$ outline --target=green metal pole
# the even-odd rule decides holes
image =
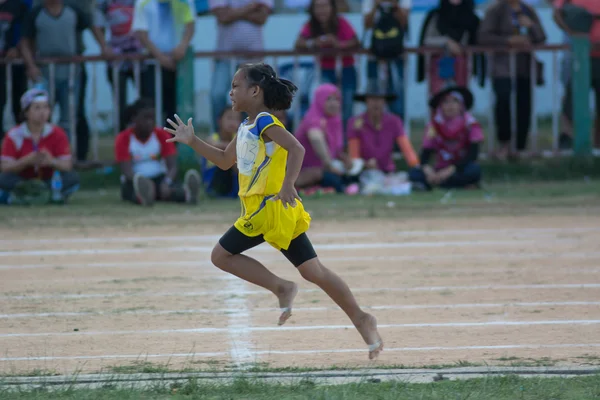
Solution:
[[[574,151],[576,155],[587,155],[591,154],[591,121],[589,96],[591,84],[590,55],[591,45],[588,36],[571,36],[573,62],[572,65],[572,84],[571,88],[573,96],[573,125],[575,137]]]
[[[194,50],[190,47],[187,51],[183,59],[178,63],[177,68],[176,98],[177,104],[177,113],[183,121],[187,123],[187,120],[194,117],[194,105],[195,101],[194,82]],[[193,150],[187,146],[181,145],[178,148],[179,160],[187,163],[194,162],[195,158],[195,154]]]

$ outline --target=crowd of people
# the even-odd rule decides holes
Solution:
[[[546,42],[546,33],[534,8],[519,0],[493,0],[481,18],[476,14],[474,0],[443,0],[428,13],[421,28],[419,45],[438,49],[431,57],[419,56],[416,80],[428,82],[430,117],[423,136],[422,150],[416,153],[403,127],[405,75],[404,40],[411,10],[411,0],[362,0],[363,29],[371,34],[359,40],[354,26],[340,13],[347,8],[343,0],[312,0],[307,10],[308,16],[293,45],[298,50],[354,50],[363,46],[369,49],[365,93],[357,93],[358,79],[354,56],[337,57],[325,54],[316,56],[321,80],[298,127],[292,125],[285,112],[275,113],[284,126],[293,132],[306,149],[304,165],[296,186],[306,192],[323,191],[352,194],[394,191],[409,182],[414,189],[478,187],[483,172],[476,161],[485,134],[470,110],[475,100],[467,87],[472,74],[482,86],[489,76],[495,95],[495,134],[500,146],[495,156],[503,161],[513,156],[525,156],[531,118],[532,64],[536,66],[535,84],[543,86],[543,64],[526,48]],[[37,58],[75,56],[84,53],[82,32],[90,30],[104,55],[109,58],[107,78],[118,91],[120,133],[115,140],[115,159],[122,171],[122,199],[147,206],[158,200],[194,203],[203,195],[234,197],[239,188],[235,169],[224,171],[202,159],[198,170],[188,170],[183,181],[177,183],[176,146],[165,142],[169,133],[154,125],[155,67],[161,75],[162,115],[176,114],[177,63],[185,56],[195,32],[197,11],[193,0],[0,0],[0,49],[3,58],[24,60],[11,66],[12,110],[17,125],[8,131],[2,141],[0,188],[0,203],[21,202],[29,180],[43,181],[45,185],[28,188],[61,203],[79,186],[71,157],[70,139],[76,137],[75,162],[87,160],[89,133],[85,109],[86,68],[57,64],[54,68],[36,63]],[[245,52],[264,50],[263,27],[273,12],[273,0],[208,0],[208,8],[217,20],[217,50]],[[213,131],[210,142],[221,149],[233,140],[243,116],[228,105],[233,59],[215,58],[211,87]],[[589,0],[553,0],[555,21],[568,37],[575,33],[589,34],[593,42],[600,42],[600,2]],[[119,54],[150,54],[159,64],[145,63],[141,65],[141,97],[134,105],[126,106],[128,80],[134,80],[134,65],[118,58]],[[511,61],[508,53],[497,53],[492,57],[467,53],[464,47],[476,45],[516,48],[516,86],[511,85]],[[571,148],[572,94],[565,90],[560,148]],[[591,50],[592,89],[600,100],[600,51]],[[6,105],[7,66],[0,66],[0,109]],[[391,154],[399,148],[410,170],[397,171]],[[60,109],[57,125],[49,122],[55,103]],[[367,111],[354,116],[354,103],[363,102]],[[600,125],[596,119],[595,146],[600,147]],[[511,109],[512,90],[516,90],[516,109]],[[516,136],[516,153],[512,153],[510,142]],[[242,63],[262,61],[253,58],[235,61]],[[0,119],[0,136],[4,136],[4,121]],[[511,121],[513,112],[516,116],[515,133]],[[596,115],[600,115],[600,101],[596,101]],[[569,88],[570,75],[564,81]]]

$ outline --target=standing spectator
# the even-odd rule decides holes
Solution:
[[[34,7],[28,16],[24,25],[23,38],[26,45],[23,46],[23,57],[27,66],[27,74],[32,81],[39,81],[41,77],[50,85],[50,69],[48,65],[43,65],[41,71],[35,63],[34,57],[72,57],[80,54],[81,46],[78,36],[82,31],[91,27],[91,21],[88,14],[83,13],[79,7],[65,4],[63,0],[43,0],[42,4]],[[59,125],[72,136],[75,132],[70,132],[69,83],[70,64],[56,64],[54,78],[54,98],[60,109]],[[74,80],[74,105],[76,113],[75,119],[81,112],[79,105],[82,96],[79,91],[80,83],[81,65],[76,65]],[[87,152],[88,138],[84,129],[83,135],[77,137],[82,143],[77,146],[78,159],[84,159]],[[91,29],[103,53],[106,53],[106,42],[98,29]]]
[[[263,26],[273,8],[273,0],[209,0],[210,9],[217,19],[217,37],[216,50],[221,51],[242,52],[255,51],[259,52],[264,50]],[[217,130],[219,117],[226,106],[231,83],[231,77],[239,65],[248,62],[260,61],[256,59],[236,59],[234,64],[234,60],[230,59],[217,57],[214,64],[211,87],[211,101],[213,129]]]
[[[183,59],[189,47],[195,31],[195,19],[196,13],[194,1],[190,0],[137,0],[135,4],[133,23],[132,29],[136,34],[142,44],[157,61],[161,70],[162,84],[162,106],[163,120],[174,115],[176,111],[177,101],[176,95],[177,79],[177,63]],[[156,65],[152,64],[142,72],[142,85],[147,87],[151,98],[155,97],[156,93],[155,80],[155,71]]]
[[[534,9],[520,0],[500,0],[488,7],[478,33],[478,42],[482,45],[491,45],[501,47],[509,46],[514,49],[521,49],[516,55],[516,111],[516,123],[517,127],[516,138],[516,151],[523,156],[526,148],[530,125],[532,109],[531,72],[532,52],[526,49],[528,46],[543,44],[546,40],[546,34]],[[493,78],[493,88],[496,96],[495,113],[496,135],[501,147],[497,153],[498,159],[505,160],[511,152],[510,144],[512,133],[511,98],[512,85],[510,56],[507,52],[501,53],[496,52],[493,56],[491,67],[491,74]]]
[[[0,204],[22,203],[27,201],[26,196],[40,197],[42,201],[48,201],[51,197],[50,181],[58,171],[62,181],[62,188],[56,201],[64,201],[79,188],[79,178],[76,172],[72,171],[72,158],[68,138],[64,130],[57,126],[49,123],[51,111],[48,93],[37,89],[31,89],[22,96],[21,103],[25,121],[8,132],[2,143],[0,162]],[[28,193],[32,187],[26,184],[35,181],[42,182],[40,190],[36,193]]]
[[[28,10],[26,5],[20,0],[0,0],[0,57],[8,59],[16,59],[19,55],[17,48],[19,41],[17,36],[17,30],[21,24]],[[4,135],[4,110],[7,100],[7,64],[0,64],[0,142]],[[12,81],[13,83],[12,93],[13,113],[15,120],[18,123],[20,111],[19,102],[19,97],[23,94],[19,92],[23,89],[22,84],[18,86],[14,85],[18,66],[14,65],[12,69],[13,77]]]
[[[132,122],[132,126],[119,134],[115,140],[115,160],[121,167],[121,196],[123,200],[147,206],[153,205],[156,200],[196,204],[201,183],[199,172],[193,170],[188,170],[185,175],[183,185],[176,182],[177,170],[177,150],[175,144],[166,141],[173,136],[155,124],[155,113],[153,101],[142,99],[131,105],[126,112],[127,120]]]
[[[378,79],[388,83],[390,91],[394,91],[398,96],[395,102],[391,106],[391,111],[401,118],[404,118],[404,65],[403,52],[399,52],[393,60],[380,60],[370,54],[367,64],[367,77],[371,85],[375,84]],[[408,30],[408,21],[410,10],[412,6],[412,0],[363,0],[362,5],[364,31],[376,29],[381,21],[389,21],[392,16],[394,21],[400,31],[402,42],[404,39],[404,35]],[[381,76],[383,71],[387,71],[385,76]]]
[[[133,20],[135,0],[96,0],[96,9],[94,15],[94,25],[103,31],[108,30],[110,34],[109,46],[113,55],[120,55],[141,54],[144,50],[138,38],[133,33],[131,29]],[[118,98],[119,124],[120,130],[125,130],[127,123],[125,116],[125,112],[127,101],[127,85],[128,81],[134,82],[134,74],[133,63],[128,61],[112,61],[108,63],[107,74],[108,81],[118,90]],[[147,86],[141,85],[141,97],[151,97]],[[117,82],[113,82],[113,75],[114,69],[118,69]]]
[[[358,49],[359,43],[356,34],[350,23],[342,16],[338,14],[336,0],[312,0],[309,7],[309,19],[304,25],[300,32],[295,44],[295,49],[299,50],[310,49],[330,49],[343,50]],[[353,97],[356,90],[357,76],[354,57],[350,55],[341,58],[341,80],[338,81],[336,67],[338,63],[337,56],[320,56],[321,78],[323,83],[340,84],[342,95],[342,114],[344,123],[351,117],[353,108]]]
[[[453,85],[468,86],[469,79],[468,62],[468,56],[465,52],[465,46],[476,46],[477,32],[481,20],[475,13],[475,5],[473,0],[440,0],[439,6],[428,13],[422,27],[419,45],[427,47],[435,47],[443,49],[444,54],[434,54],[429,59],[429,64],[425,65],[426,57],[420,53],[418,57],[418,72],[417,81],[421,82],[427,78],[429,85],[429,97],[433,95],[447,86]],[[485,76],[482,66],[483,56],[473,55],[473,73],[479,71],[481,86],[484,82]]]
[[[453,188],[465,188],[478,185],[481,178],[481,169],[477,161],[483,136],[483,132],[480,125],[468,111],[473,106],[473,95],[466,87],[450,87],[436,94],[430,101],[429,105],[434,112],[425,130],[425,135],[420,160],[420,167],[413,168],[409,173],[410,178],[416,188],[430,190],[436,186],[448,189]],[[432,156],[436,156],[435,165],[432,167],[428,164]]]
[[[590,56],[591,86],[595,94],[596,116],[595,120],[594,139],[594,147],[600,149],[600,47],[600,7],[600,2],[596,0],[556,0],[554,4],[554,18],[557,23],[565,32],[569,36],[579,33],[588,34],[593,47]],[[576,21],[570,20],[561,9],[565,4],[569,4],[581,7],[594,16],[594,20],[588,32],[577,32],[579,27]],[[573,124],[573,99],[571,87],[572,83],[570,75],[565,88],[565,96],[563,100],[563,114],[569,127]],[[564,147],[571,144],[568,140],[561,135],[562,142]]]

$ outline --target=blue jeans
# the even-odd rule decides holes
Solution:
[[[212,124],[214,132],[218,131],[218,126],[217,126],[219,118],[222,112],[228,104],[228,95],[231,89],[232,71],[232,61],[228,60],[215,60],[213,74],[212,73],[211,92]]]
[[[470,162],[461,170],[456,172],[438,186],[446,189],[459,188],[463,188],[469,185],[475,185],[479,183],[481,179],[481,167],[476,162]],[[412,183],[427,190],[432,190],[431,186],[427,181],[425,174],[421,168],[416,167],[409,170],[409,178]]]
[[[54,88],[54,105],[58,104],[60,109],[58,125],[66,131],[70,140],[71,139],[69,99],[69,86],[68,71],[70,67],[67,65],[56,65],[55,69]],[[73,82],[73,96],[74,116],[77,120],[80,78],[81,69],[76,66]],[[51,86],[49,69],[47,66],[42,68],[42,74],[48,85],[47,90],[51,98],[50,88]]]
[[[342,105],[342,116],[344,124],[344,131],[348,120],[352,117],[353,113],[354,96],[356,91],[357,81],[357,74],[354,66],[348,66],[343,68],[342,69],[341,85]],[[338,84],[335,70],[325,69],[321,69],[321,77],[322,83],[327,83]]]
[[[388,62],[387,66],[388,70],[388,75],[386,79],[388,84],[388,89],[398,95],[397,100],[390,105],[390,110],[395,114],[404,120],[404,59],[400,57],[395,60]],[[370,58],[367,63],[367,77],[369,85],[376,85],[379,78],[379,61]],[[398,76],[394,80],[394,73]]]

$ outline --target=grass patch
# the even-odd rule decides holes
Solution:
[[[547,400],[552,399],[571,400],[594,399],[600,397],[600,375],[570,378],[522,378],[515,376],[493,377],[465,380],[444,380],[427,384],[406,383],[397,381],[374,383],[367,380],[361,383],[334,385],[319,385],[309,379],[301,379],[292,384],[271,384],[240,378],[227,385],[219,385],[207,383],[192,379],[183,383],[174,385],[155,385],[148,390],[122,389],[111,387],[99,389],[71,389],[52,391],[41,389],[31,391],[9,392],[2,393],[0,388],[0,397],[18,400],[58,399],[65,400],[90,400],[111,399],[130,400],[197,399],[218,400],[233,399],[256,400],[311,400],[315,399],[330,400],[362,400],[367,399],[390,400],[416,399],[425,400],[469,399],[486,400]]]

